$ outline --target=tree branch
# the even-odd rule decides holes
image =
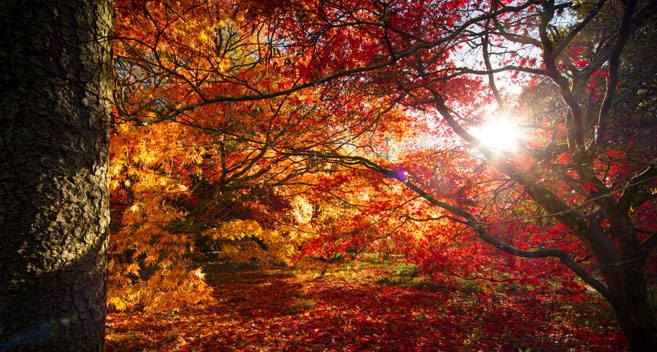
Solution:
[[[557,258],[570,269],[579,277],[611,302],[613,302],[614,298],[608,288],[579,265],[563,250],[551,248],[531,250],[522,250],[507,245],[497,240],[489,234],[473,215],[465,210],[441,201],[422,189],[411,181],[403,178],[393,171],[377,164],[363,157],[358,157],[334,155],[323,155],[319,156],[336,162],[351,165],[361,165],[371,170],[386,176],[395,178],[399,180],[408,188],[412,190],[417,194],[434,205],[450,212],[463,219],[448,217],[452,220],[467,225],[477,232],[480,239],[496,248],[513,255],[533,259],[551,257]]]
[[[620,63],[620,57],[628,40],[631,33],[631,29],[633,13],[636,6],[637,0],[627,0],[625,5],[621,23],[619,27],[619,34],[609,59],[609,73],[606,82],[606,90],[603,102],[599,112],[598,120],[595,133],[594,142],[596,145],[600,144],[606,131],[608,125],[609,115],[616,92],[618,80],[618,74]]]

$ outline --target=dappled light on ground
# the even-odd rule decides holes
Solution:
[[[208,281],[214,289],[215,303],[185,308],[169,313],[114,312],[108,315],[107,351],[355,351],[376,350],[463,351],[496,350],[508,351],[529,350],[616,351],[624,349],[624,339],[610,318],[592,310],[591,304],[568,304],[568,297],[560,296],[549,298],[521,287],[503,292],[485,291],[477,285],[451,287],[415,277],[399,276],[384,268],[339,269],[317,279],[316,274],[295,274],[285,271],[261,271],[249,269],[229,269],[209,264],[206,268]]]

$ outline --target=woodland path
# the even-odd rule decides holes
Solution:
[[[363,268],[332,273],[320,278],[278,270],[229,269],[218,265],[208,265],[203,268],[214,291],[215,302],[198,306],[182,308],[172,313],[113,312],[108,315],[108,334],[106,346],[108,351],[394,351],[525,351],[529,348],[533,351],[618,351],[624,349],[624,340],[612,321],[602,320],[595,312],[579,311],[577,307],[543,299],[522,290],[502,296],[489,291],[482,294],[476,287],[456,289],[430,283],[419,278],[396,277],[386,268]]]

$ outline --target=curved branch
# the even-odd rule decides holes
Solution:
[[[586,26],[599,12],[607,0],[600,0],[584,19],[577,24],[568,34],[566,38],[561,42],[558,48],[554,51],[555,55],[559,55],[570,43]]]
[[[657,248],[657,230],[651,233],[645,240],[641,242],[641,248],[645,251],[649,253],[650,253],[654,252]]]
[[[556,62],[557,53],[555,51],[553,42],[548,33],[549,22],[553,19],[555,10],[554,0],[543,2],[544,10],[540,17],[539,28],[539,34],[543,50],[543,60],[546,68],[547,74],[560,88],[560,94],[570,109],[572,116],[574,127],[574,134],[575,144],[579,149],[584,150],[585,146],[584,141],[584,111],[571,90],[570,83],[567,78],[562,75],[557,67]]]
[[[576,262],[564,250],[553,248],[549,248],[530,250],[522,250],[505,244],[499,241],[487,233],[483,228],[479,229],[475,228],[482,240],[498,249],[510,254],[517,256],[531,259],[552,257],[557,258],[580,278],[606,298],[610,302],[614,302],[614,298],[611,292],[605,285],[590,274]]]
[[[489,35],[488,28],[486,26],[484,36],[482,39],[482,43],[483,59],[487,70],[490,71],[492,70],[492,66],[490,60],[488,46],[489,48]],[[490,87],[498,105],[498,109],[502,112],[505,110],[504,103],[497,88],[495,81],[494,75],[492,72],[488,74],[489,83]]]
[[[492,19],[504,13],[521,11],[531,6],[539,4],[543,0],[529,0],[524,3],[514,6],[505,6],[499,10],[493,11],[470,19],[456,28],[448,35],[429,42],[421,42],[410,46],[402,51],[396,52],[394,56],[390,56],[385,60],[363,66],[338,71],[308,82],[296,84],[289,88],[278,91],[264,93],[248,94],[237,96],[216,95],[213,97],[208,97],[204,101],[177,108],[173,108],[166,114],[151,122],[158,122],[172,119],[181,114],[205,106],[222,102],[238,102],[262,100],[288,95],[308,88],[316,86],[345,77],[376,70],[390,66],[400,59],[413,56],[421,50],[425,50],[432,49],[455,39],[459,36],[469,27],[476,23]]]
[[[631,207],[641,205],[636,203],[636,199],[639,194],[640,186],[648,182],[657,178],[657,167],[653,165],[649,166],[639,173],[632,177],[628,183],[623,190],[620,199],[618,200],[618,204],[624,211],[628,211]],[[649,196],[646,201],[650,199]]]
[[[460,218],[448,216],[452,220],[467,225],[477,232],[480,239],[500,250],[513,255],[532,259],[552,257],[558,259],[584,281],[605,297],[610,302],[614,302],[615,298],[607,287],[574,261],[566,252],[560,249],[550,248],[531,250],[522,250],[505,244],[499,241],[489,234],[486,230],[471,213],[459,207],[440,201],[411,181],[403,178],[393,171],[362,157],[358,157],[335,155],[318,155],[320,157],[348,165],[360,165],[386,176],[400,180],[404,185],[429,202],[434,205],[450,212]]]
[[[632,24],[633,11],[636,6],[637,0],[628,0],[625,5],[621,23],[619,27],[619,35],[611,53],[609,60],[609,72],[606,83],[606,92],[599,113],[595,136],[595,144],[599,144],[603,140],[603,136],[608,126],[609,115],[616,92],[617,88],[619,68],[620,64],[620,57],[629,39],[631,32],[630,27]]]

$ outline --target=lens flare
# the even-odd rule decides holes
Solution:
[[[518,126],[513,121],[506,117],[502,117],[488,121],[473,130],[472,134],[480,140],[482,144],[493,151],[502,152],[511,152],[515,150],[521,134]]]

